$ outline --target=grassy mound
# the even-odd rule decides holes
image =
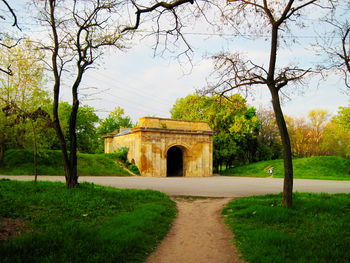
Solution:
[[[98,176],[129,176],[129,173],[120,166],[114,161],[120,157],[115,154],[78,154],[78,175],[81,176],[85,175]],[[33,160],[33,151],[15,149],[6,151],[3,165],[0,166],[0,174],[11,175],[34,175]],[[38,154],[37,167],[39,175],[63,175],[64,173],[61,151],[46,150]]]
[[[255,197],[251,197],[236,199],[223,209],[223,213],[226,218],[226,222],[235,234],[235,243],[245,260],[252,263],[257,262],[261,263],[268,262],[350,262],[350,194],[338,194],[334,195],[322,194],[296,193],[294,196],[294,206],[291,210],[282,206],[282,194],[278,195],[270,195]]]
[[[329,156],[323,156],[319,157],[314,157],[293,159],[294,178],[313,179],[345,180],[350,180],[350,160],[339,157]],[[274,172],[272,177],[279,178],[284,177],[283,159],[276,160],[264,161],[242,166],[237,167],[226,170],[221,174],[231,176],[258,177],[269,177],[268,168],[273,167]]]
[[[1,222],[21,222],[15,232],[22,234],[8,238],[0,238],[0,248],[1,262],[143,262],[169,230],[171,223],[176,215],[175,203],[167,196],[160,192],[148,190],[122,190],[83,183],[76,189],[66,189],[65,184],[57,183],[40,182],[36,185],[32,182],[22,182],[6,180],[0,180],[0,232],[5,233],[14,227],[8,228]]]

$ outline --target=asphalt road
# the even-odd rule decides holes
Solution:
[[[238,197],[254,195],[261,195],[271,193],[280,193],[283,189],[283,179],[242,177],[234,177],[218,176],[198,178],[165,178],[143,177],[93,177],[83,176],[79,178],[79,182],[89,182],[102,185],[120,188],[150,189],[162,191],[172,196],[194,196],[217,197]],[[294,191],[319,193],[323,192],[330,193],[350,193],[350,181],[311,180],[298,179],[294,179]],[[64,176],[39,176],[39,180],[44,181],[59,181],[64,182]],[[33,180],[33,176],[0,176],[0,178],[7,178],[15,180]]]

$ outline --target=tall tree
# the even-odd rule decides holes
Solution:
[[[0,55],[4,65],[9,66],[14,70],[14,74],[11,76],[3,74],[0,75],[0,108],[2,121],[0,123],[0,163],[3,158],[3,155],[7,146],[23,148],[25,143],[25,135],[28,130],[25,125],[26,118],[22,118],[24,113],[27,115],[33,113],[37,110],[46,106],[50,103],[49,94],[44,87],[45,80],[44,71],[44,65],[41,61],[43,57],[42,53],[34,48],[31,40],[24,40],[19,44],[12,48],[10,53],[6,47],[0,47]],[[12,45],[13,41],[5,40],[6,45]]]
[[[130,117],[124,115],[124,109],[123,109],[118,106],[111,112],[109,114],[106,118],[99,121],[98,132],[99,135],[101,135],[114,132],[115,131],[120,129],[120,127],[131,128],[132,126],[132,122]]]
[[[282,110],[280,100],[280,93],[283,88],[293,83],[300,82],[310,71],[310,69],[304,69],[297,66],[281,66],[277,64],[278,51],[281,46],[283,32],[291,32],[291,28],[298,26],[304,17],[304,11],[309,8],[317,9],[322,7],[320,5],[328,1],[316,0],[302,0],[298,1],[290,0],[277,1],[257,0],[230,0],[221,10],[221,18],[235,30],[239,30],[243,28],[253,34],[269,33],[270,42],[270,49],[268,61],[268,65],[260,64],[237,53],[232,54],[224,52],[213,57],[215,61],[215,71],[218,77],[216,82],[209,87],[206,91],[220,94],[222,95],[235,89],[265,85],[271,93],[273,108],[282,142],[284,159],[284,175],[283,198],[284,205],[288,207],[292,207],[293,179],[293,171],[291,147],[288,132]]]
[[[288,130],[291,140],[292,149],[292,153],[294,157],[303,157],[318,156],[327,155],[328,151],[323,145],[325,127],[327,126],[329,121],[330,115],[327,110],[318,109],[314,109],[309,112],[307,118],[298,118],[286,117],[287,127],[288,125]]]
[[[126,41],[141,24],[143,16],[155,12],[158,27],[160,19],[164,14],[172,15],[174,28],[168,32],[178,36],[180,26],[179,17],[176,12],[176,8],[187,3],[193,4],[194,0],[177,0],[169,3],[165,2],[150,1],[148,7],[146,2],[139,3],[129,0],[120,1],[112,0],[66,0],[48,0],[42,1],[34,0],[40,13],[38,19],[49,28],[51,43],[43,47],[51,53],[51,68],[54,78],[53,92],[54,90],[53,124],[60,143],[62,154],[67,187],[70,188],[78,185],[77,166],[77,137],[76,132],[77,116],[79,105],[78,90],[84,75],[88,69],[95,65],[106,47],[114,47],[118,49],[123,49]],[[70,72],[75,71],[71,85],[72,95],[72,107],[69,125],[69,152],[67,142],[64,136],[58,114],[59,97],[64,74],[67,66],[71,66]],[[129,16],[134,12],[134,18]]]
[[[5,7],[6,8],[2,10],[6,10],[10,13],[10,17],[11,17],[13,21],[12,26],[17,28],[20,29],[18,25],[17,16],[10,4],[9,4],[7,0],[1,0],[0,3],[2,3]],[[4,32],[0,32],[0,45],[1,47],[5,47],[6,49],[10,49],[16,46],[19,42],[20,41],[16,41],[15,43],[8,44],[10,43],[8,41],[7,43],[2,40],[4,40],[3,38],[6,33]],[[0,68],[0,72],[10,75],[14,74],[11,68],[11,65],[7,65],[5,68],[1,67]],[[6,20],[6,15],[2,14],[0,14],[0,19],[2,20]]]
[[[95,113],[95,109],[87,105],[81,105],[77,114],[76,132],[77,138],[77,150],[82,153],[94,153],[97,151],[99,140],[99,138],[96,126],[99,122],[99,117]],[[62,130],[67,141],[69,142],[69,126],[70,114],[73,107],[67,102],[60,102],[59,107],[59,115],[60,121],[62,125]]]
[[[327,16],[323,19],[327,24],[326,31],[322,33],[317,48],[322,54],[327,54],[327,59],[320,68],[329,70],[339,72],[344,75],[344,82],[347,89],[345,92],[350,95],[350,5],[349,1],[345,0],[338,0],[340,1],[335,1],[336,7],[333,12]]]
[[[325,155],[326,153],[322,148],[323,139],[324,135],[324,129],[328,122],[329,122],[330,116],[329,112],[327,110],[319,109],[313,109],[315,110],[311,110],[308,114],[308,118],[310,122],[311,126],[311,130],[310,135],[311,136],[310,141],[309,139],[311,145],[310,150],[312,156],[318,156]]]
[[[231,96],[226,99],[219,96],[200,96],[197,94],[191,94],[183,98],[178,99],[170,111],[173,119],[187,120],[206,121],[214,132],[213,143],[214,166],[215,172],[219,172],[219,167],[225,164],[228,167],[234,164],[236,165],[248,163],[254,160],[257,150],[256,137],[260,124],[260,122],[256,115],[254,107],[248,108],[244,98],[237,94]]]
[[[328,151],[330,155],[336,155],[341,156],[345,158],[350,158],[350,105],[346,107],[340,107],[337,115],[333,117],[331,121],[325,126],[324,131],[324,138],[322,146]]]

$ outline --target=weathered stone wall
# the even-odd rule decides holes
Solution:
[[[136,164],[139,168],[139,164],[141,157],[141,146],[140,133],[132,133],[130,134],[129,134],[113,137],[113,139],[111,140],[108,153],[112,153],[116,151],[117,149],[122,147],[126,147],[129,149],[128,154],[128,160],[132,163]]]
[[[163,119],[146,117],[140,119],[139,125],[130,131],[133,133],[109,138],[105,138],[105,152],[109,153],[113,152],[119,148],[124,146],[129,148],[128,158],[131,162],[133,159],[140,171],[142,176],[166,177],[167,173],[167,152],[171,147],[176,146],[182,150],[183,156],[183,176],[190,177],[195,177],[212,176],[212,165],[213,161],[212,156],[213,151],[212,146],[212,133],[207,123],[203,122],[181,121],[176,121],[168,119]]]

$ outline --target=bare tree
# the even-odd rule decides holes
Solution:
[[[17,17],[14,11],[11,6],[10,6],[6,0],[1,0],[1,1],[6,7],[6,8],[10,13],[13,19],[13,23],[12,26],[17,28],[20,29],[18,25],[17,18]],[[0,72],[2,72],[9,75],[13,75],[13,73],[11,69],[11,65],[10,65],[5,69],[0,67]],[[9,49],[10,49],[18,44],[19,41],[18,40],[15,44],[11,45],[7,45],[6,43],[2,42],[0,42],[0,45]],[[0,14],[0,19],[5,20],[6,20],[5,16],[1,15]],[[2,41],[2,37],[3,33],[1,31],[0,33],[0,38]]]
[[[47,26],[50,30],[50,44],[42,47],[51,53],[51,61],[50,66],[54,76],[54,91],[53,124],[60,143],[63,159],[67,187],[71,188],[78,184],[77,168],[77,152],[76,121],[79,105],[78,90],[85,72],[98,61],[106,47],[113,47],[119,49],[124,49],[127,41],[140,26],[144,15],[154,13],[159,32],[160,18],[164,15],[172,15],[174,28],[166,33],[172,34],[179,38],[181,34],[178,27],[181,24],[175,9],[187,3],[193,4],[193,0],[177,0],[170,3],[165,2],[151,1],[149,6],[142,5],[133,0],[118,1],[114,0],[51,0],[39,1],[35,0],[36,7],[41,11],[39,16],[42,24]],[[72,107],[69,124],[69,138],[67,142],[64,136],[58,115],[58,108],[60,92],[63,81],[68,81],[63,77],[67,69],[75,70],[74,79],[71,84],[72,96]],[[125,14],[130,14],[126,21]]]
[[[282,143],[284,158],[284,171],[285,173],[283,191],[283,201],[285,206],[292,207],[293,179],[293,171],[291,147],[290,141],[286,124],[281,107],[280,96],[283,88],[293,83],[297,83],[302,84],[303,78],[311,72],[311,69],[306,69],[295,66],[278,66],[277,61],[278,55],[278,51],[282,43],[281,32],[291,32],[291,27],[297,25],[303,17],[303,12],[307,7],[314,8],[323,8],[322,4],[327,4],[327,1],[307,0],[294,1],[294,0],[273,1],[263,0],[231,0],[223,7],[221,7],[221,16],[224,23],[228,24],[233,28],[238,31],[243,27],[254,35],[269,34],[270,41],[270,49],[268,61],[268,66],[261,65],[236,53],[232,54],[224,52],[213,57],[215,61],[215,71],[216,81],[207,88],[204,92],[218,93],[222,95],[228,92],[238,89],[247,89],[254,86],[265,85],[268,89],[272,97],[272,104]]]
[[[330,70],[334,70],[340,72],[344,77],[344,82],[347,89],[346,93],[350,94],[350,2],[342,0],[338,2],[335,12],[333,12],[323,20],[332,28],[321,35],[319,42],[317,46],[320,52],[318,53],[328,54],[327,59],[323,65],[320,65],[322,69]],[[332,14],[336,12],[336,15]]]

